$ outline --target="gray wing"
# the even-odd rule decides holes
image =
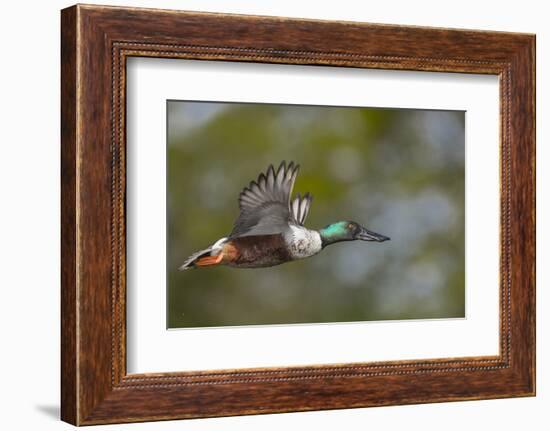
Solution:
[[[261,173],[256,181],[252,181],[248,187],[244,188],[239,197],[240,214],[229,237],[237,237],[257,235],[268,235],[281,233],[288,229],[289,224],[299,224],[290,208],[290,195],[300,166],[291,162],[287,165],[283,160],[276,172],[271,164],[265,174]]]
[[[308,191],[302,198],[299,193],[291,204],[291,211],[294,218],[298,224],[303,225],[307,216],[308,215],[313,197]]]

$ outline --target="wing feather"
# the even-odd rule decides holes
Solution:
[[[281,233],[288,228],[289,223],[299,223],[295,217],[296,212],[290,210],[290,197],[300,166],[291,161],[288,165],[283,161],[275,171],[274,165],[269,166],[265,173],[260,173],[256,181],[251,181],[249,185],[243,189],[239,196],[239,204],[240,212],[230,236],[234,237],[239,236],[262,235]]]
[[[292,212],[294,218],[298,224],[303,225],[306,219],[309,212],[313,197],[308,191],[302,198],[298,193],[291,204],[291,208]]]

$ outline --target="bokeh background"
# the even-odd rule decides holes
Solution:
[[[465,313],[465,202],[465,161],[464,112],[371,108],[168,101],[167,256],[168,328],[301,323],[336,322],[464,317]],[[218,267],[180,272],[176,270],[190,254],[229,234],[238,213],[238,193],[271,164],[277,165],[283,160],[299,162],[301,167],[293,192],[311,192],[315,197],[305,226],[317,229],[337,220],[354,220],[371,230],[392,237],[390,242],[376,243],[358,241],[334,244],[312,258],[263,269],[240,269]]]

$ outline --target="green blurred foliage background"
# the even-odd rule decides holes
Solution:
[[[464,112],[369,108],[168,101],[167,201],[168,205],[167,252],[168,328],[193,327],[465,317],[465,252],[464,243],[465,207]],[[238,195],[243,188],[270,164],[278,165],[283,160],[299,162],[301,167],[293,192],[311,192],[315,197],[305,226],[318,229],[337,220],[354,220],[371,230],[391,237],[391,241],[382,243],[351,242],[332,245],[312,258],[263,269],[240,269],[218,267],[180,272],[176,270],[190,254],[229,234],[238,213]]]

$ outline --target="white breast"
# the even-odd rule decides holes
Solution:
[[[285,239],[289,247],[292,258],[299,259],[309,257],[319,253],[322,249],[322,243],[320,235],[318,232],[299,226],[291,226],[290,232]]]

